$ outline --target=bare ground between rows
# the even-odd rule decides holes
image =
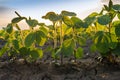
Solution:
[[[89,58],[87,59],[82,59],[77,63],[65,63],[64,65],[60,65],[53,63],[27,63],[23,61],[18,60],[9,62],[5,61],[6,62],[0,62],[0,80],[120,80],[120,65],[118,64],[102,64],[95,61],[94,59]]]

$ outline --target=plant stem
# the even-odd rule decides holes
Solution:
[[[56,33],[57,35],[56,29],[55,22],[53,22],[54,32],[54,49],[58,48],[57,47],[57,38]]]
[[[62,46],[63,40],[63,34],[62,36],[63,32],[62,27],[62,22],[60,20],[60,43]]]
[[[24,37],[23,39],[23,33],[21,29],[20,32],[21,41],[24,48],[24,39],[23,41]]]
[[[15,11],[16,15],[20,17],[21,17],[20,14],[17,14],[19,13]]]
[[[109,35],[111,38],[111,24],[110,22],[108,28],[109,26],[108,30],[109,28]]]
[[[60,21],[60,45],[64,44],[63,43],[63,39],[62,32],[63,34],[62,25],[62,21]],[[61,52],[60,56],[61,54],[61,66],[63,63],[63,53]]]
[[[75,38],[75,34],[74,27],[72,28],[73,32],[73,39],[75,43],[75,49],[77,47],[76,44]],[[76,62],[76,53],[74,51],[73,55],[74,53],[75,64]]]
[[[54,45],[54,49],[56,52],[57,44],[57,35],[55,22],[53,22],[54,32],[54,43],[53,47]],[[57,62],[56,55],[55,56],[55,62]]]
[[[94,23],[95,27],[95,34],[97,31],[98,24],[96,23]]]

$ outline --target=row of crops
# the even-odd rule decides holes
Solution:
[[[67,11],[61,11],[60,15],[54,12],[49,12],[44,16],[41,18],[50,20],[52,23],[52,25],[47,25],[43,23],[38,22],[36,19],[32,19],[31,17],[27,18],[22,16],[16,12],[15,12],[18,17],[13,18],[11,22],[6,26],[8,27],[3,28],[0,33],[0,37],[6,41],[4,46],[0,49],[0,56],[4,55],[6,52],[8,56],[9,56],[14,59],[18,57],[16,56],[21,56],[23,59],[28,60],[34,61],[38,59],[43,58],[43,56],[45,52],[49,52],[49,53],[54,60],[60,60],[62,65],[64,60],[64,58],[67,57],[73,56],[75,61],[78,59],[82,58],[84,53],[84,49],[81,47],[87,45],[86,42],[88,39],[92,40],[90,47],[92,53],[96,52],[96,51],[100,53],[102,57],[106,57],[107,58],[111,61],[113,61],[112,57],[116,56],[119,57],[120,53],[120,5],[115,3],[115,6],[111,0],[110,0],[108,5],[104,5],[102,9],[98,14],[98,12],[94,12],[89,15],[83,20],[82,20],[78,17],[76,17],[76,13]],[[19,22],[21,21],[24,20],[29,26],[29,30],[22,30],[20,25],[19,27]],[[46,46],[45,47],[45,48],[42,47]],[[38,29],[35,28],[37,27]]]

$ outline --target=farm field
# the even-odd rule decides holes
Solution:
[[[103,5],[103,7],[100,12],[93,12],[90,14],[84,19],[83,20],[79,18],[75,12],[72,12],[64,10],[59,14],[55,12],[49,12],[42,16],[43,19],[51,21],[52,24],[50,25],[40,22],[36,19],[34,19],[30,17],[25,17],[20,14],[16,11],[15,10],[15,14],[18,16],[14,18],[13,18],[9,24],[1,30],[0,31],[0,80],[119,80],[120,78],[120,23],[120,4],[113,4],[112,0],[109,0],[109,2],[107,5]],[[21,29],[21,25],[20,27],[19,24],[22,20],[23,21],[29,26],[29,29],[25,30]]]

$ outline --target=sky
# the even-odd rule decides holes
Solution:
[[[100,11],[101,7],[102,4],[107,3],[108,3],[108,0],[0,0],[0,27],[6,27],[8,23],[10,23],[12,19],[12,18],[16,17],[16,14],[13,12],[17,11],[20,15],[27,17],[31,16],[34,20],[34,18],[38,20],[40,21],[38,22],[42,22],[49,23],[49,21],[42,19],[40,18],[43,16],[48,12],[51,11],[53,11],[59,14],[62,10],[65,10],[77,13],[77,16],[81,18],[82,19],[83,19],[90,13],[96,11]],[[26,26],[28,26],[24,23],[26,22],[21,22],[21,23],[23,27]],[[120,4],[120,0],[112,0],[117,3],[119,2]]]

